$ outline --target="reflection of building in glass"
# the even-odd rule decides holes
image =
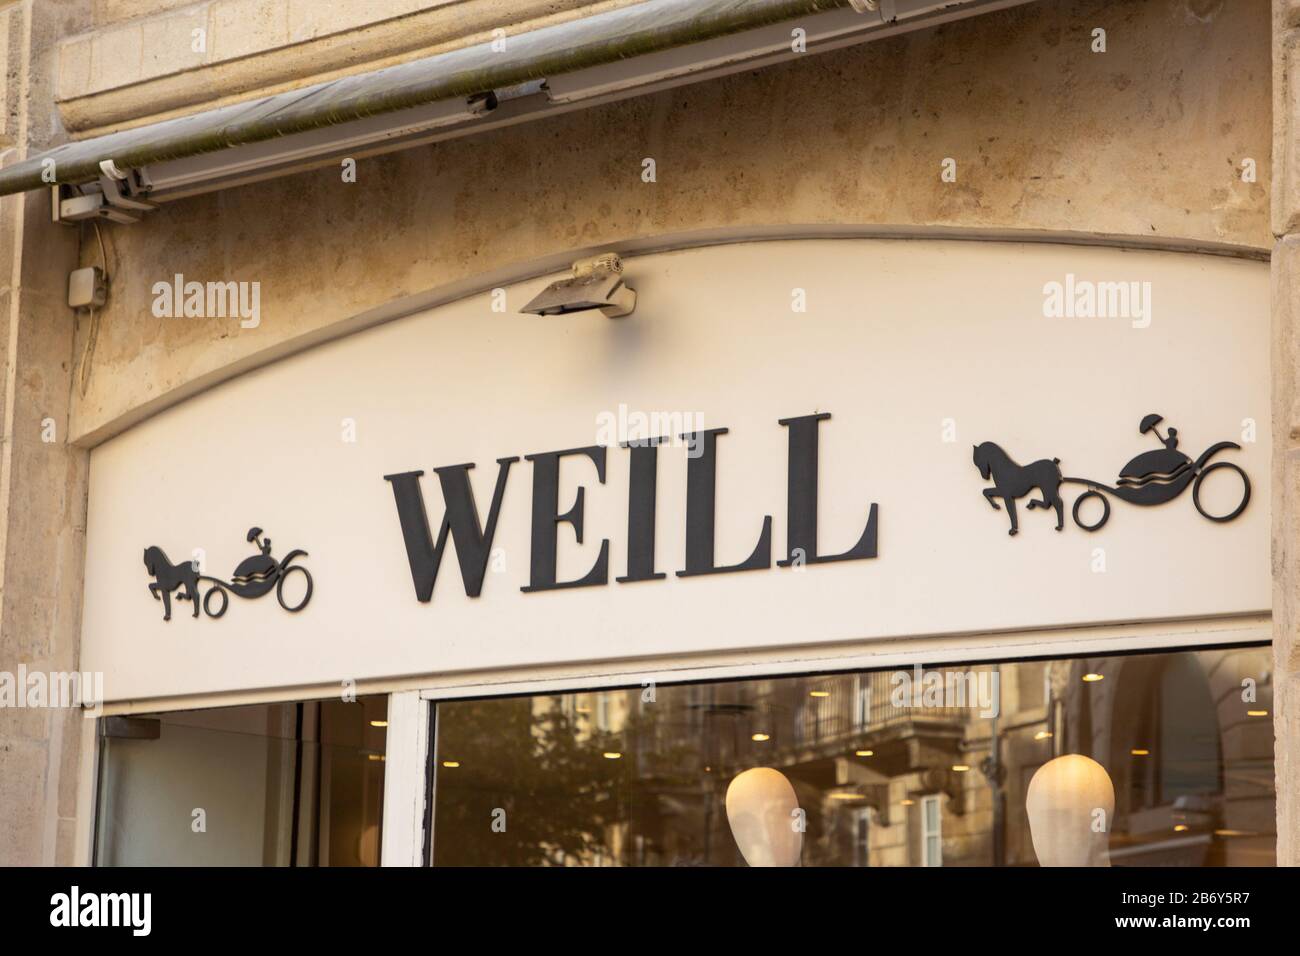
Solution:
[[[1266,651],[1222,649],[1164,655],[1137,655],[1099,660],[1058,663],[1061,711],[1066,717],[1068,747],[1090,753],[1110,770],[1116,793],[1116,824],[1111,837],[1111,858],[1118,865],[1242,865],[1272,863],[1275,839],[1272,740],[1272,691],[1269,659]],[[1080,676],[1090,669],[1106,678],[1087,689]]]
[[[564,865],[741,865],[722,805],[728,784],[742,770],[762,765],[780,770],[795,788],[802,814],[804,865],[875,866],[1036,865],[1024,803],[1029,781],[1042,764],[1061,753],[1082,752],[1105,766],[1117,791],[1114,820],[1108,821],[1112,861],[1117,865],[1272,864],[1274,843],[1269,659],[1267,647],[1055,661],[1041,661],[672,686],[446,704],[440,708],[440,753],[455,751],[462,767],[439,780],[435,812],[435,863],[537,862]],[[505,808],[511,825],[493,837],[479,823],[491,807]]]

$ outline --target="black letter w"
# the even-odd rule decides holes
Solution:
[[[434,468],[439,478],[446,508],[436,545],[432,541],[419,479],[424,473],[419,471],[384,476],[392,485],[417,599],[422,602],[430,601],[448,534],[452,534],[467,596],[478,597],[481,590],[510,465],[516,458],[498,459],[499,469],[486,529],[481,530],[476,505],[467,474],[473,463]]]

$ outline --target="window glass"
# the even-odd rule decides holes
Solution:
[[[1270,648],[1235,648],[874,671],[439,703],[436,709],[432,855],[433,865],[687,865],[924,866],[1017,865],[1057,864],[1159,866],[1273,865],[1275,840]]]
[[[266,865],[377,866],[379,861],[386,732],[387,695],[359,699],[249,706],[102,719],[95,859],[98,865]]]

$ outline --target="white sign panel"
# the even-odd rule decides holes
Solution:
[[[755,243],[638,257],[626,264],[639,301],[631,317],[609,320],[596,311],[546,319],[517,312],[545,281],[489,293],[357,334],[236,379],[151,419],[92,452],[82,669],[104,672],[107,698],[123,699],[572,662],[779,648],[854,640],[1258,612],[1269,608],[1268,266],[1216,257],[1061,246],[939,241],[822,240]],[[448,534],[432,588],[418,520],[399,521],[399,483],[416,519],[421,501],[435,548],[445,512],[443,489],[467,478],[475,519]],[[297,613],[277,601],[278,574],[295,565],[311,573],[312,597]],[[663,437],[653,455],[653,513],[624,440]],[[279,594],[289,608],[301,604],[306,575],[290,571]],[[181,598],[192,559],[210,614]],[[679,574],[749,562],[755,570]]]

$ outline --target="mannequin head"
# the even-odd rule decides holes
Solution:
[[[735,840],[746,862],[753,867],[796,866],[799,860],[802,844],[802,832],[796,825],[797,797],[791,784],[783,774],[772,768],[753,768],[736,776],[728,787],[725,800],[728,821]]]
[[[1114,790],[1110,777],[1100,764],[1085,756],[1073,754],[1058,757],[1041,766],[1031,780],[1027,791],[1026,806],[1034,849],[1041,866],[1110,866],[1108,851],[1109,833],[1114,810]]]

